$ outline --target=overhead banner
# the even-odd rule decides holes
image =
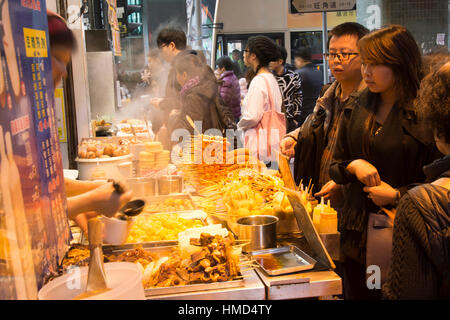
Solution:
[[[67,250],[70,236],[66,211],[67,207],[64,186],[62,160],[56,123],[52,75],[45,1],[0,0],[1,35],[0,48],[0,178],[1,182],[0,195],[0,299],[37,299],[37,290],[42,286],[44,278],[56,272],[57,267]]]
[[[302,13],[318,12],[339,11],[356,10],[356,0],[334,0],[328,1],[306,0],[289,0],[289,13],[293,14]]]

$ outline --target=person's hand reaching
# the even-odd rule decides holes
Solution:
[[[297,143],[297,141],[291,137],[286,137],[282,139],[280,143],[280,150],[283,155],[289,158],[290,158],[294,157],[295,153],[295,147]]]
[[[122,188],[126,191],[122,194],[120,194],[113,188],[113,183],[109,182],[89,192],[90,193],[89,197],[91,198],[94,205],[93,210],[99,213],[108,217],[111,217],[117,213],[125,204],[131,200],[132,196],[132,190],[127,191],[123,185]]]

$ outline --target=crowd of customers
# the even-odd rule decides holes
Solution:
[[[343,280],[343,295],[345,299],[361,299],[448,298],[450,289],[450,214],[449,137],[450,109],[448,93],[450,64],[448,52],[441,52],[438,58],[424,58],[412,34],[402,26],[392,25],[371,32],[359,23],[346,22],[330,30],[325,58],[328,62],[334,81],[323,85],[323,74],[311,61],[311,51],[307,48],[296,49],[293,56],[297,70],[293,71],[286,66],[287,51],[266,36],[253,36],[248,39],[242,52],[236,50],[216,61],[216,70],[212,70],[197,51],[187,50],[181,30],[163,30],[157,38],[161,57],[172,65],[164,97],[151,102],[165,112],[170,128],[184,128],[192,132],[192,127],[186,121],[186,116],[203,123],[202,132],[217,125],[214,118],[227,114],[242,134],[242,142],[252,155],[270,165],[277,161],[277,150],[293,160],[295,182],[312,181],[314,195],[329,200],[338,213],[338,229],[340,233],[340,259],[336,261],[337,271]],[[373,229],[370,220],[383,214],[388,216],[393,236],[389,246],[368,248],[368,239]],[[369,289],[366,283],[369,257],[373,250],[388,257],[386,265],[380,265],[383,288]]]

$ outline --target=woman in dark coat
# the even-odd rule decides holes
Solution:
[[[443,62],[448,62],[437,70],[426,76],[422,82],[418,102],[431,130],[433,127],[437,148],[446,156],[424,167],[424,172],[428,180],[433,182],[415,187],[406,194],[400,201],[394,222],[393,245],[393,251],[391,265],[387,281],[383,287],[383,297],[389,299],[450,299],[450,151],[450,57],[448,53]]]
[[[169,117],[169,132],[173,132],[177,129],[186,129],[190,134],[194,134],[194,130],[186,118],[187,114],[194,122],[198,121],[201,122],[201,126],[196,129],[202,133],[207,130],[213,128],[213,122],[211,112],[215,107],[216,99],[218,95],[218,85],[213,72],[210,67],[205,64],[198,56],[190,54],[176,59],[175,63],[176,77],[177,81],[181,87],[180,95],[182,104],[180,110],[174,110]]]
[[[412,103],[418,91],[421,75],[421,56],[414,38],[404,27],[394,25],[373,32],[361,39],[358,44],[361,54],[363,78],[368,88],[360,94],[351,107],[345,109],[340,124],[340,129],[329,175],[336,183],[345,185],[345,198],[343,208],[339,214],[338,221],[341,234],[341,258],[343,262],[343,279],[344,299],[380,299],[382,290],[368,290],[366,283],[366,243],[369,214],[377,212],[383,207],[393,207],[411,184],[424,182],[425,178],[422,167],[437,157],[432,137],[424,128],[423,124],[417,117]]]

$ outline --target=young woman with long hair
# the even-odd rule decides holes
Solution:
[[[341,233],[341,259],[343,263],[343,276],[344,298],[349,299],[376,299],[381,297],[381,290],[368,290],[366,283],[366,245],[369,214],[378,212],[382,208],[395,207],[398,201],[412,183],[420,183],[426,179],[421,168],[439,156],[433,142],[433,137],[425,130],[424,125],[417,117],[413,102],[416,97],[421,80],[422,58],[415,40],[408,30],[401,26],[392,25],[365,35],[358,43],[362,64],[361,70],[363,78],[368,88],[362,92],[353,105],[346,108],[340,122],[340,128],[329,176],[337,183],[345,186],[345,198],[343,208],[339,214],[339,229]]]
[[[282,97],[277,81],[269,69],[269,63],[278,59],[279,53],[278,45],[268,37],[262,36],[255,36],[249,38],[244,54],[244,62],[254,73],[253,79],[248,79],[249,86],[248,91],[243,103],[242,110],[242,116],[237,128],[241,129],[246,137],[245,146],[250,149],[252,155],[266,162],[274,161],[276,158],[275,152],[270,153],[267,149],[267,145],[259,135],[259,133],[255,134],[256,130],[252,131],[252,129],[257,129],[265,113],[272,108],[277,112],[281,113]],[[278,141],[274,141],[274,145],[279,145],[279,140],[283,137],[285,133],[279,133]]]

